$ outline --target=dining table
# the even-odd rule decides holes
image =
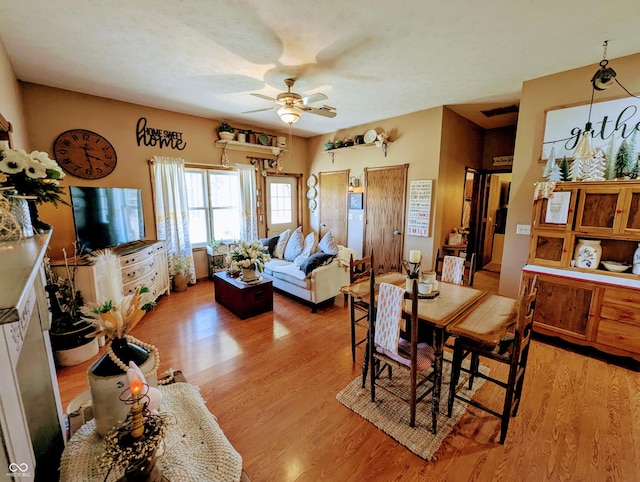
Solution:
[[[439,411],[445,343],[448,335],[447,328],[460,320],[468,319],[477,324],[482,324],[483,318],[489,320],[492,327],[489,331],[493,333],[501,326],[506,326],[515,315],[515,300],[467,286],[440,282],[438,292],[428,297],[420,297],[418,305],[418,313],[419,329],[426,327],[432,339],[427,341],[433,346],[435,358],[433,367],[435,375],[433,404],[435,410]],[[370,281],[366,279],[341,288],[341,292],[360,302],[370,303]],[[405,287],[407,277],[404,273],[394,272],[375,275],[375,284],[376,290],[380,283],[386,283]],[[368,367],[369,355],[367,349],[363,366],[363,387],[365,382]],[[411,311],[411,300],[406,300],[403,311],[408,318]],[[495,312],[496,302],[502,309]],[[468,317],[470,313],[476,313],[477,316]]]

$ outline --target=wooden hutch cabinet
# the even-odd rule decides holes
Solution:
[[[601,263],[594,270],[574,267],[574,249],[579,240],[599,240],[602,248],[601,261],[614,261],[631,264],[640,239],[640,181],[609,181],[605,182],[567,182],[558,184],[553,193],[566,193],[562,210],[566,216],[553,216],[552,210],[560,205],[543,198],[534,203],[528,264],[523,270],[523,277],[538,275],[538,292],[534,317],[534,330],[549,335],[557,336],[570,342],[593,347],[604,352],[640,359],[640,276],[631,274],[631,268],[622,273],[608,271]]]

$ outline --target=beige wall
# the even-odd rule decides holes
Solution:
[[[513,172],[500,284],[500,293],[509,296],[517,296],[521,268],[525,265],[528,253],[528,236],[515,234],[517,224],[530,224],[534,183],[542,180],[543,164],[539,163],[544,129],[545,111],[551,108],[576,104],[584,104],[590,101],[592,90],[590,80],[599,66],[595,63],[587,67],[572,70],[524,82],[522,91],[515,147]],[[610,60],[609,66],[617,72],[617,79],[632,93],[640,93],[640,53],[631,56]],[[626,95],[619,86],[615,85],[605,91],[596,93],[595,97],[596,101],[622,97]]]
[[[4,45],[0,37],[0,112],[6,120],[10,122],[13,128],[12,139],[14,147],[26,150],[31,151],[28,140],[22,103],[20,87],[12,68]]]
[[[445,108],[443,114],[442,147],[440,161],[440,170],[438,178],[438,189],[436,205],[437,214],[436,221],[436,231],[441,236],[436,238],[436,248],[444,244],[451,229],[461,226],[465,186],[466,167],[481,168],[484,139],[484,130],[473,123],[450,110]]]
[[[362,182],[365,168],[409,164],[407,194],[412,180],[425,179],[434,179],[434,189],[431,218],[431,234],[429,238],[406,236],[404,242],[405,257],[412,248],[423,252],[423,265],[430,269],[435,249],[443,243],[444,237],[451,228],[459,225],[461,217],[464,185],[465,166],[480,167],[482,158],[483,130],[444,106],[384,120],[308,139],[310,172],[315,173],[347,169]],[[390,142],[386,159],[379,148],[367,147],[334,151],[334,162],[323,149],[325,141],[363,134],[370,129],[388,132]],[[311,224],[316,231],[320,225],[317,211],[311,218]]]
[[[25,83],[23,87],[23,98],[29,137],[33,148],[51,153],[56,136],[67,130],[77,128],[87,129],[99,133],[110,141],[117,152],[118,160],[116,168],[110,175],[98,180],[86,180],[67,174],[63,185],[75,185],[142,188],[147,239],[154,239],[156,235],[148,160],[155,156],[181,157],[187,162],[208,165],[220,165],[222,150],[214,147],[214,142],[217,138],[216,129],[220,121],[182,114],[38,85]],[[62,206],[57,209],[49,204],[40,209],[42,220],[54,226],[51,248],[51,257],[58,257],[63,247],[70,251],[74,238],[72,213],[70,208]],[[137,145],[136,125],[140,117],[146,117],[148,127],[181,132],[186,145],[184,150]],[[284,158],[284,172],[306,174],[306,148],[304,139],[294,137],[293,148]],[[248,164],[247,155],[260,156],[260,154],[237,151],[228,151],[230,163]],[[198,277],[204,270],[198,269]],[[268,133],[282,135],[273,131]]]
[[[506,167],[493,167],[493,158],[500,156],[513,156],[514,150],[516,131],[516,126],[509,126],[507,127],[491,129],[485,131],[485,136],[483,153],[482,168],[488,170],[504,170]],[[508,165],[506,170],[509,170]]]

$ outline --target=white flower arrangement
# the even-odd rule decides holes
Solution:
[[[229,251],[227,255],[227,261],[231,263],[231,267],[236,271],[242,268],[263,272],[265,263],[271,259],[267,251],[268,248],[259,241],[254,241],[251,243],[241,241],[238,246]]]
[[[66,191],[59,184],[59,180],[64,178],[65,174],[57,163],[49,157],[47,153],[39,151],[34,151],[29,154],[22,150],[10,148],[7,141],[0,141],[0,187],[11,187],[20,195],[34,197],[37,203],[47,202],[69,204],[60,197]]]

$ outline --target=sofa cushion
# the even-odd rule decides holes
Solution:
[[[328,264],[334,259],[335,255],[331,255],[327,253],[321,252],[317,252],[308,257],[300,266],[300,270],[307,275],[311,273],[315,269],[326,264]]]
[[[279,234],[279,238],[275,248],[273,258],[283,259],[284,252],[287,242],[292,230],[288,229]]]
[[[318,248],[325,253],[332,255],[337,255],[339,251],[332,232],[330,229],[323,237],[318,244]]]
[[[300,266],[310,255],[314,253],[317,247],[317,240],[316,233],[312,231],[305,238],[304,243],[304,247],[302,251],[293,261],[296,266]]]
[[[261,238],[260,241],[262,242],[263,246],[267,246],[269,255],[273,257],[274,253],[279,237],[278,235],[275,236],[267,238]]]
[[[301,226],[292,232],[287,242],[284,252],[283,258],[288,261],[292,261],[303,251],[304,245],[304,236],[302,232],[302,228]]]

